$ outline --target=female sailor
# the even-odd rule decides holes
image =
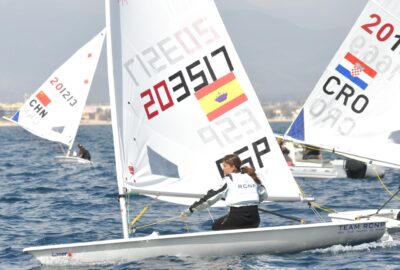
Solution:
[[[180,215],[184,217],[191,215],[193,212],[201,210],[211,206],[221,199],[224,200],[229,209],[229,213],[215,221],[212,226],[212,230],[223,230],[249,228],[258,228],[260,221],[258,210],[258,204],[266,198],[267,194],[265,188],[256,174],[254,169],[247,167],[241,167],[241,159],[236,155],[231,154],[225,156],[222,163],[224,175],[222,182],[219,188],[209,190],[206,195],[194,203]]]

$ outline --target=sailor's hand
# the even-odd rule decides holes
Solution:
[[[186,209],[186,210],[181,212],[180,217],[181,219],[185,219],[191,215],[193,213],[189,210],[191,209]]]

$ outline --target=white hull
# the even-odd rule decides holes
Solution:
[[[92,161],[85,159],[79,158],[81,157],[67,156],[55,156],[55,160],[60,163],[69,164],[92,164]]]
[[[344,160],[318,161],[308,161],[305,160],[301,161],[296,161],[294,165],[289,167],[294,177],[299,178],[312,178],[321,179],[344,178],[348,178],[347,174],[344,168]],[[374,165],[369,165],[368,163],[366,172],[364,177],[377,177],[377,173],[381,178],[384,174],[384,168]]]
[[[372,221],[376,219],[382,220],[383,218],[387,222],[386,225],[388,232],[391,233],[400,232],[400,209],[383,209],[377,214],[375,214],[377,210],[375,209],[368,209],[366,210],[350,211],[340,212],[332,214],[329,214],[329,216],[333,222],[345,222],[357,220],[361,219],[362,220],[367,220]],[[369,217],[369,215],[373,215]]]
[[[198,257],[249,254],[269,254],[297,252],[310,249],[322,248],[334,245],[352,245],[379,240],[384,234],[386,229],[385,222],[377,220],[373,222],[363,221],[298,225],[250,229],[204,232],[161,236],[156,233],[145,237],[126,239],[47,246],[26,248],[23,252],[29,252],[43,264],[50,265],[77,265],[100,264],[110,264],[135,261],[151,257],[164,256],[193,256]]]

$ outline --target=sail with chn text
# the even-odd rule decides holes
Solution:
[[[180,0],[166,1],[162,0],[138,1],[124,3],[111,2],[111,41],[107,45],[112,51],[112,69],[109,73],[111,98],[115,95],[116,113],[113,124],[117,131],[116,147],[117,167],[119,162],[125,186],[128,190],[178,203],[189,204],[212,188],[219,185],[222,177],[221,160],[226,154],[237,153],[246,165],[254,167],[268,190],[269,200],[282,201],[298,201],[302,199],[301,193],[287,166],[258,99],[227,32],[213,1],[209,0],[196,1]]]
[[[400,124],[397,120],[400,110],[398,103],[400,99],[400,2],[391,0],[382,0],[378,1],[369,1],[362,13],[316,85],[297,117],[285,135],[298,141],[328,149],[360,160],[391,167],[400,167]]]
[[[89,92],[94,74],[98,63],[105,37],[105,30],[103,30],[72,55],[67,61],[51,74],[51,76],[41,85],[37,91],[28,98],[20,109],[11,118],[11,120],[31,133],[45,139],[62,143],[71,147],[76,135]]]

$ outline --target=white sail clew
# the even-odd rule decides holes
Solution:
[[[148,195],[156,195],[160,199],[185,204],[193,204],[193,199],[205,194],[211,187],[218,185],[221,178],[220,161],[226,154],[238,153],[242,160],[255,168],[267,188],[270,200],[281,201],[301,201],[300,191],[291,174],[283,158],[254,90],[235,50],[213,1],[207,0],[199,1],[175,0],[173,1],[130,1],[124,4],[113,1],[111,5],[111,31],[113,64],[116,116],[117,134],[122,148],[116,152],[121,160],[121,169],[125,185],[129,190]],[[118,57],[123,61],[118,63]]]
[[[365,8],[347,37],[321,77],[298,116],[287,131],[286,136],[305,143],[332,150],[338,153],[375,164],[391,167],[400,167],[400,122],[396,119],[400,113],[400,107],[397,102],[400,98],[400,10],[400,3],[396,1],[380,0],[382,1],[369,1]]]
[[[95,71],[97,66],[105,36],[105,30],[103,30],[91,40],[81,48],[51,75],[39,88],[36,92],[29,97],[19,111],[18,111],[9,119],[22,127],[31,133],[45,139],[62,143],[71,148],[75,138],[80,122]]]

